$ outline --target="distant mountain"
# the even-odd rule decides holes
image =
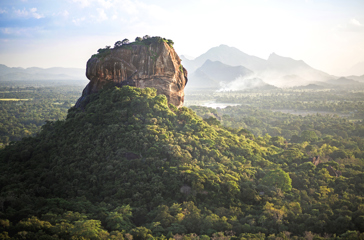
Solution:
[[[295,60],[291,58],[287,57],[283,57],[276,54],[277,53],[272,53],[268,58],[267,62],[268,62],[270,68],[273,68],[277,70],[284,71],[292,71],[292,69],[301,68],[311,68],[311,67],[301,60]]]
[[[2,64],[0,64],[0,81],[21,80],[86,80],[85,74],[85,70],[77,68],[65,68],[57,67],[44,69],[35,67],[29,68],[25,68],[27,69],[16,67],[12,68]]]
[[[186,84],[186,89],[198,88],[201,89],[201,88],[218,89],[220,86],[220,84],[218,80],[214,79],[202,70],[197,70],[189,76],[189,80],[187,86]]]
[[[249,55],[236,48],[223,45],[212,48],[205,53],[193,60],[190,60],[181,56],[182,63],[191,75],[196,71],[208,60],[213,61],[217,61],[230,66],[243,66],[255,72],[255,77],[261,79],[266,83],[281,87],[288,87],[305,85],[319,81],[319,82],[324,81],[322,82],[337,78],[324,72],[313,68],[301,60],[295,60],[291,58],[280,56],[274,53],[271,54],[267,60],[262,59],[258,57]]]
[[[266,87],[267,84],[260,79],[254,77],[254,72],[242,66],[232,66],[216,61],[206,60],[206,62],[193,73],[189,76],[189,83],[186,88],[204,88],[224,90],[242,90],[249,89],[257,87]]]
[[[305,86],[299,86],[294,88],[301,89],[308,89],[313,90],[324,89],[325,87],[321,85],[317,84],[309,84]]]
[[[266,67],[266,60],[262,59],[258,57],[252,56],[245,53],[236,48],[225,45],[220,45],[220,46],[212,48],[205,53],[201,55],[193,60],[186,59],[182,55],[182,63],[186,69],[190,72],[194,72],[198,68],[204,64],[207,60],[218,61],[231,66],[237,66],[241,65],[253,71],[262,70]]]
[[[259,76],[267,82],[278,86],[285,87],[297,86],[310,84],[318,81],[325,82],[332,79],[337,77],[335,77],[319,70],[313,68],[301,60],[295,60],[291,58],[287,57],[283,57],[276,54],[272,53],[269,57],[267,61],[268,65],[264,71],[258,73],[258,77]]]
[[[356,76],[352,75],[353,76],[348,76],[345,78],[356,80],[354,81],[363,82],[364,84],[364,75],[360,76]]]
[[[346,71],[346,75],[355,75],[360,76],[364,75],[364,61],[362,62],[360,62],[356,64]]]
[[[329,84],[331,84],[340,87],[364,87],[364,83],[359,82],[352,79],[350,79],[343,77],[341,77],[337,79],[333,79],[327,82]]]
[[[309,84],[305,86],[299,86],[296,88],[303,89],[343,89],[347,88],[354,89],[352,88],[360,89],[364,89],[364,83],[345,77],[341,77],[339,78],[331,79],[325,82],[316,82],[312,84]]]
[[[240,77],[245,77],[253,74],[254,72],[242,66],[232,66],[224,64],[219,61],[206,60],[204,64],[200,67],[193,73],[190,75],[189,80],[190,78],[189,84],[191,87],[204,88],[208,87],[211,88],[218,88],[224,83],[228,83],[233,81]]]

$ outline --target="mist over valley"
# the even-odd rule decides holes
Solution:
[[[273,88],[271,87],[285,88],[302,86],[313,84],[324,87],[332,87],[346,85],[353,85],[362,86],[361,82],[364,75],[364,71],[361,76],[352,76],[345,78],[334,76],[311,67],[302,60],[297,60],[287,57],[283,57],[273,53],[265,60],[255,56],[248,55],[236,48],[224,45],[212,48],[205,53],[196,58],[191,60],[181,56],[182,62],[188,71],[191,82],[187,89],[202,88],[208,88],[215,89],[219,91],[235,91],[248,90],[254,88]]]

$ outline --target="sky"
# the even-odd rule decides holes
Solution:
[[[364,0],[183,0],[14,0],[0,0],[0,63],[12,67],[66,67],[85,68],[88,58],[103,46],[113,46],[115,42],[126,38],[132,41],[139,36],[160,36],[174,41],[174,47],[178,54],[192,58],[197,57],[211,48],[224,44],[237,48],[245,53],[266,59],[273,52],[279,55],[305,61],[308,65],[331,74],[341,75],[357,63],[364,62]]]

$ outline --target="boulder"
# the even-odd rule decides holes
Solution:
[[[157,89],[157,94],[163,94],[167,97],[168,101],[177,107],[183,106],[184,98],[184,88],[187,82],[187,71],[181,64],[181,60],[172,46],[162,39],[157,36],[146,41],[135,42],[110,49],[100,49],[98,54],[93,55],[87,62],[86,75],[90,81],[83,91],[81,98],[76,103],[77,108],[87,95],[97,92],[108,84],[113,84],[120,87],[126,85],[142,88],[150,87]]]

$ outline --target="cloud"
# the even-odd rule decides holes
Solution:
[[[68,0],[77,8],[83,8],[76,10],[80,13],[74,16],[73,24],[80,24],[80,15],[86,17],[85,21],[92,22],[96,22],[113,21],[117,20],[126,24],[133,25],[138,25],[142,23],[146,25],[152,25],[154,26],[160,23],[165,24],[165,19],[170,19],[174,17],[171,12],[166,10],[162,6],[147,2],[139,0]],[[76,13],[72,11],[69,12],[71,16]]]
[[[37,10],[37,8],[32,8],[28,10],[27,10],[24,8],[23,10],[17,9],[14,10],[14,12],[17,17],[24,18],[33,18],[37,19],[44,18],[44,16],[43,15],[38,13]]]
[[[20,36],[25,36],[29,37],[33,35],[38,32],[42,31],[42,29],[38,27],[24,28],[10,27],[6,27],[4,28],[0,28],[0,32],[5,35]]]
[[[72,20],[72,22],[75,24],[73,25],[79,26],[84,20],[85,22],[85,17],[81,17],[83,18],[77,18]]]
[[[160,23],[165,23],[165,19],[172,19],[176,17],[171,12],[166,10],[158,5],[146,3],[140,1],[122,0],[115,0],[113,9],[115,10],[125,23],[134,24],[140,25],[138,24],[154,25],[155,21],[158,21]]]
[[[104,9],[100,8],[97,8],[98,16],[97,20],[99,21],[103,21],[108,20],[108,18],[106,14]]]
[[[92,1],[93,0],[71,0],[75,3],[81,4],[80,5],[82,8],[90,6],[90,5]]]
[[[356,19],[352,18],[350,21],[351,24],[357,26],[362,26],[362,24]]]
[[[351,18],[348,22],[340,24],[338,24],[336,28],[340,31],[355,32],[364,31],[364,26],[360,21],[355,18]]]
[[[6,35],[11,34],[11,32],[10,28],[0,28],[0,31],[4,34],[8,34]]]
[[[37,19],[43,18],[44,16],[38,13],[37,12],[37,8],[31,8],[30,11],[31,16],[32,16]]]
[[[14,10],[14,13],[19,17],[27,17],[29,14],[29,12],[24,9],[23,10],[17,9],[18,10]]]
[[[98,0],[98,2],[104,9],[108,9],[112,7],[114,5],[113,1],[109,0],[110,1],[106,0]]]
[[[104,9],[108,9],[112,7],[115,7],[115,3],[119,2],[117,1],[119,0],[72,0],[72,2],[79,4],[81,7],[82,8],[94,6],[94,5],[99,6]]]
[[[121,1],[119,7],[121,9],[125,12],[130,15],[135,15],[139,14],[140,10],[139,12],[138,2],[133,2],[129,0],[124,0],[126,1]]]
[[[251,75],[249,76],[240,76],[231,82],[227,83],[220,83],[220,89],[218,90],[219,92],[230,91],[239,91],[246,90],[259,87],[263,87],[267,84],[266,83],[262,81],[262,79],[254,77]]]
[[[7,10],[3,9],[0,8],[0,14],[7,13]]]
[[[68,18],[69,14],[70,13],[66,10],[64,10],[64,11],[59,13],[59,15],[63,16],[64,18]]]

